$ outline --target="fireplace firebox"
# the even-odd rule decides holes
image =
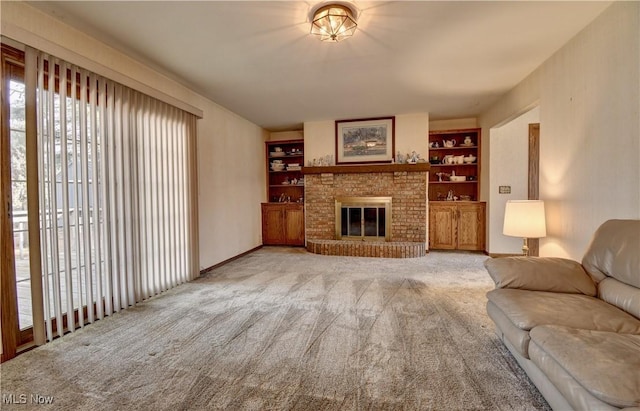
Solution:
[[[391,237],[391,213],[392,197],[342,197],[335,200],[336,240],[375,241],[390,241]]]

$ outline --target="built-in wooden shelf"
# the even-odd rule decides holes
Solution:
[[[392,164],[370,164],[348,165],[325,166],[309,167],[302,167],[302,174],[320,174],[331,173],[336,174],[359,173],[370,173],[393,172],[428,172],[430,169],[430,163],[402,164],[390,163]]]

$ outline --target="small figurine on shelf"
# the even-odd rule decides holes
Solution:
[[[453,190],[449,190],[448,195],[447,193],[446,201],[453,201],[455,197],[454,198]]]
[[[439,173],[435,173],[438,178],[438,181],[441,182],[445,181],[444,178],[448,178],[450,175],[447,173],[441,172],[437,172]]]
[[[405,159],[404,155],[401,154],[399,150],[396,155],[396,163],[400,164],[404,164],[405,163]]]
[[[420,160],[420,156],[416,151],[412,151],[412,153],[411,154],[407,154],[407,163],[410,164],[416,164]]]

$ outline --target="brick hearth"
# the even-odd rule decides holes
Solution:
[[[379,165],[361,167],[365,172],[356,172],[357,166],[349,166],[314,168],[305,168],[305,226],[307,249],[311,252],[334,255],[348,255],[380,257],[416,257],[424,255],[427,245],[427,199],[428,165],[409,166]],[[385,243],[342,241],[335,240],[335,197],[375,197],[386,196],[392,197],[392,216],[391,241]],[[418,247],[422,252],[415,252]]]
[[[317,240],[311,239],[307,241],[307,250],[313,253],[324,255],[347,256],[379,257],[384,258],[411,258],[426,256],[426,250],[423,243],[413,242],[374,242],[370,241],[366,242],[341,240]]]

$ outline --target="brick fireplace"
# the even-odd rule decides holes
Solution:
[[[315,253],[335,255],[349,255],[379,257],[417,257],[425,255],[427,245],[428,219],[427,209],[428,177],[429,164],[384,164],[382,165],[361,165],[318,167],[305,167],[303,171],[305,175],[305,228],[307,249]],[[336,199],[345,197],[391,197],[391,219],[390,238],[385,242],[373,242],[346,240],[336,240]]]

